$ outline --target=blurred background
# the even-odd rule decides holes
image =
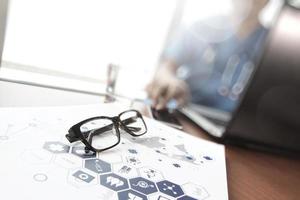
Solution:
[[[162,1],[156,0],[148,1],[142,0],[109,0],[105,1],[91,0],[11,0],[10,3],[5,43],[0,74],[1,78],[30,82],[64,88],[71,88],[99,93],[104,93],[107,80],[107,66],[112,63],[118,66],[118,77],[116,85],[116,93],[127,96],[141,98],[145,97],[144,88],[151,79],[165,51],[178,37],[183,32],[188,30],[198,34],[197,30],[191,28],[196,22],[212,19],[216,16],[222,16],[223,21],[213,20],[207,20],[208,25],[222,30],[227,24],[224,20],[235,14],[234,25],[239,26],[243,20],[247,18],[249,11],[257,2],[249,0],[234,1],[230,0],[166,0]],[[259,18],[263,26],[267,28],[272,25],[283,2],[279,0],[270,0],[259,14]],[[223,40],[229,35],[222,34],[214,37],[201,37],[211,42]]]

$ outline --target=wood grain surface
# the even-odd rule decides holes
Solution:
[[[229,199],[232,200],[300,200],[300,159],[290,158],[282,156],[258,151],[230,145],[225,145],[226,153],[226,159]],[[183,125],[185,132],[198,137],[213,141],[199,127],[184,119],[179,119]]]

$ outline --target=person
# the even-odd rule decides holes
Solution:
[[[237,105],[237,101],[244,88],[254,68],[254,63],[259,57],[263,42],[267,29],[262,26],[259,21],[259,14],[266,4],[268,0],[233,0],[234,13],[229,17],[214,17],[205,21],[198,21],[194,23],[177,36],[175,40],[171,41],[164,52],[159,66],[151,82],[147,85],[146,90],[150,99],[152,99],[154,108],[159,109],[164,109],[170,101],[175,100],[178,105],[181,106],[188,102],[204,105],[230,112],[232,112]],[[246,6],[248,13],[245,18],[241,20],[241,13],[246,13]]]

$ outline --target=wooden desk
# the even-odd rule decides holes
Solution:
[[[229,200],[300,200],[300,160],[285,157],[251,150],[229,145],[226,145],[226,159]],[[195,136],[209,140],[211,140],[200,128],[184,119],[180,119],[183,125],[185,131]]]

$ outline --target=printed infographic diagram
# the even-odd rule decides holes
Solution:
[[[55,111],[48,109],[43,110],[44,115],[40,114],[41,110],[27,111],[32,118],[26,118],[22,115],[17,119],[8,119],[6,123],[0,125],[0,141],[1,157],[5,152],[11,152],[10,158],[15,157],[16,162],[11,159],[8,163],[15,163],[18,172],[13,172],[14,168],[7,165],[7,172],[5,176],[22,176],[21,181],[29,190],[34,191],[36,187],[43,191],[65,191],[56,193],[61,194],[60,199],[66,198],[79,199],[83,197],[91,199],[149,200],[168,200],[177,199],[182,200],[205,199],[227,199],[227,189],[224,153],[223,147],[193,137],[146,118],[148,133],[141,137],[134,138],[124,132],[119,145],[112,149],[99,153],[88,151],[79,143],[73,144],[68,143],[64,136],[70,125],[80,118],[86,115],[79,112],[77,117],[60,108]],[[38,199],[42,194],[23,193],[32,199]],[[4,186],[8,182],[1,180],[0,185]],[[94,109],[89,113],[96,115]],[[89,109],[82,108],[82,113]],[[57,116],[57,111],[64,114]],[[18,195],[16,194],[3,194],[7,195]],[[49,198],[54,194],[48,194]],[[11,117],[12,114],[5,113]]]

